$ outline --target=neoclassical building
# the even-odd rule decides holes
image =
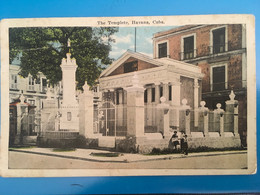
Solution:
[[[117,60],[101,73],[99,81],[99,90],[102,94],[102,101],[111,101],[117,106],[116,119],[117,117],[116,127],[111,127],[117,129],[116,135],[127,135],[127,121],[126,110],[124,106],[126,106],[128,97],[126,89],[134,84],[132,80],[135,72],[137,75],[139,84],[144,87],[144,95],[145,119],[144,123],[145,127],[145,133],[151,133],[160,132],[163,134],[163,128],[160,128],[162,121],[158,116],[159,116],[157,107],[162,96],[166,99],[166,103],[170,105],[172,109],[170,120],[170,127],[173,129],[179,130],[179,112],[177,112],[183,99],[187,99],[187,104],[193,109],[198,107],[201,100],[201,82],[203,75],[200,68],[190,64],[172,59],[168,58],[153,59],[146,55],[128,50]],[[107,132],[99,132],[105,135],[115,135],[115,131],[105,128]]]

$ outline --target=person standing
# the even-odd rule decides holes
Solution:
[[[187,136],[188,135],[184,134],[183,139],[182,148],[182,152],[184,155],[188,155],[188,143]]]
[[[177,145],[179,145],[178,137],[177,132],[178,131],[174,131],[174,133],[171,138],[171,142],[172,142],[174,150],[175,149],[177,149]]]

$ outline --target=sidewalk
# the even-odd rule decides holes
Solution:
[[[87,161],[100,162],[111,162],[122,163],[141,162],[159,160],[168,160],[180,158],[200,157],[207,156],[225,155],[232,154],[238,154],[247,153],[247,151],[246,150],[238,151],[228,151],[214,152],[210,152],[190,153],[189,155],[185,156],[181,154],[177,154],[157,155],[146,155],[140,154],[122,153],[117,157],[110,157],[94,156],[90,154],[93,153],[114,153],[109,151],[104,150],[88,149],[77,149],[74,151],[69,151],[55,152],[50,148],[11,148],[13,149],[9,149],[9,151],[21,152],[34,154],[52,156],[64,158],[83,160]]]

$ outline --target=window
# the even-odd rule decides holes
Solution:
[[[11,75],[11,84],[10,82],[11,86],[10,85],[11,89],[17,89],[17,75]]]
[[[35,100],[31,99],[28,99],[28,103],[33,106],[35,105]]]
[[[30,75],[28,78],[29,80],[29,81],[28,85],[29,83],[28,87],[29,92],[30,91],[34,91],[34,80]]]
[[[218,53],[225,52],[226,48],[225,49],[226,43],[225,45],[226,40],[225,35],[225,30],[226,32],[225,28],[219,28],[221,29],[217,29],[212,31],[213,39],[213,52],[214,54]]]
[[[124,73],[133,72],[138,70],[138,61],[133,61],[131,62],[125,63],[124,66]]]
[[[152,88],[152,102],[155,102],[155,88]]]
[[[145,89],[144,94],[144,102],[147,103],[147,89]]]
[[[47,79],[43,78],[42,79],[42,84],[41,88],[42,92],[46,92],[47,90]]]
[[[183,39],[184,44],[183,47],[183,53],[184,51],[183,59],[190,59],[194,58],[194,36],[189,36],[191,37],[187,37]]]
[[[212,87],[213,91],[220,91],[225,89],[226,87],[226,73],[225,66],[218,66],[216,67],[212,67]]]
[[[163,42],[165,43],[158,44],[158,58],[168,57],[167,56],[167,42]]]
[[[169,101],[173,100],[172,99],[172,86],[170,84],[168,89],[169,93]]]

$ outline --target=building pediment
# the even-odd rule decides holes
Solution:
[[[101,73],[100,78],[104,77],[118,75],[126,73],[154,68],[158,67],[163,66],[163,64],[159,62],[156,61],[150,57],[146,55],[140,53],[129,51],[127,51],[117,60],[113,63],[105,70]]]

